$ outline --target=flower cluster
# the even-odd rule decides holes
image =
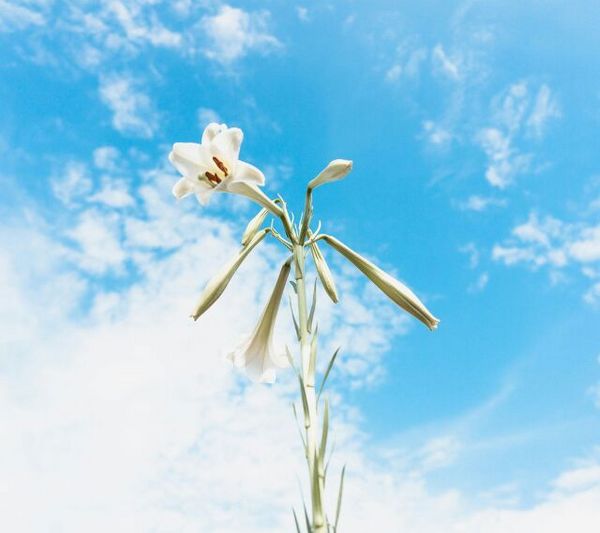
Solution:
[[[318,245],[321,239],[352,263],[395,303],[424,323],[429,329],[435,329],[439,322],[409,288],[332,236],[311,232],[312,191],[323,184],[343,179],[352,169],[352,161],[339,159],[332,161],[314,178],[308,183],[306,203],[301,225],[295,227],[289,217],[283,199],[272,200],[260,188],[265,182],[265,176],[257,167],[238,159],[244,133],[238,128],[230,128],[223,124],[210,123],[204,131],[200,143],[175,143],[168,158],[182,176],[173,187],[173,195],[179,200],[194,193],[201,204],[207,204],[214,192],[226,192],[246,196],[262,207],[261,211],[250,221],[242,238],[242,248],[207,284],[191,316],[196,320],[217,301],[241,264],[254,248],[269,234],[275,237],[289,250],[309,248],[322,286],[333,302],[337,303],[338,297],[332,274]],[[292,256],[284,262],[272,293],[254,331],[246,341],[229,356],[235,367],[243,367],[252,380],[272,383],[275,379],[275,369],[288,366],[290,359],[274,350],[273,332],[275,322],[291,267]],[[269,214],[281,220],[287,237],[282,237],[272,226],[260,229]]]

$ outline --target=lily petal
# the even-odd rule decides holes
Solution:
[[[196,197],[201,205],[206,205],[209,203],[211,195],[216,190],[204,183],[199,183],[199,186],[195,189]]]
[[[263,186],[265,182],[265,177],[263,173],[256,167],[250,164],[240,160],[237,164],[233,181],[243,181],[248,183],[252,183]]]
[[[175,185],[173,186],[172,191],[173,195],[178,199],[183,198],[191,194],[196,191],[195,185],[189,179],[185,178],[181,178],[181,179],[177,181]]]
[[[222,131],[223,131],[227,128],[226,124],[219,124],[214,122],[207,125],[203,133],[201,141],[203,145],[207,144],[214,139],[214,137]]]
[[[243,133],[241,129],[237,128],[228,128],[215,136],[210,143],[210,150],[214,152],[223,159],[226,165],[231,169],[235,168],[237,161],[238,163],[240,149],[243,138]]]
[[[202,174],[209,168],[206,163],[205,149],[200,144],[194,143],[175,143],[172,150],[169,155],[169,160],[182,175],[190,177],[194,179],[200,174]]]

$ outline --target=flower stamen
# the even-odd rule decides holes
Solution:
[[[220,160],[215,156],[212,157],[212,158],[217,167],[223,172],[225,177],[229,176],[228,175],[228,171],[227,168],[221,160]]]
[[[220,184],[222,180],[215,174],[207,171],[205,173],[206,178],[208,179],[211,184],[212,182],[215,186],[216,185]]]

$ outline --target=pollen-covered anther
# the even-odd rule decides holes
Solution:
[[[217,167],[223,172],[225,177],[229,176],[228,175],[228,170],[227,168],[222,161],[215,156],[212,157],[212,158]]]
[[[220,184],[222,180],[215,174],[207,171],[205,173],[206,178],[210,181],[209,182],[216,184],[214,185],[216,185]]]

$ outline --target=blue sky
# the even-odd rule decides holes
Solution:
[[[262,251],[223,305],[237,308],[229,330],[217,310],[204,325],[180,325],[203,282],[236,246],[236,238],[255,209],[243,201],[222,196],[204,209],[191,198],[176,204],[169,191],[176,177],[166,160],[172,142],[197,140],[208,121],[220,120],[245,130],[242,158],[264,169],[269,194],[281,193],[296,210],[302,206],[305,185],[331,158],[353,159],[355,168],[344,181],[319,189],[314,202],[325,229],[406,281],[443,322],[434,334],[392,308],[340,260],[329,254],[345,303],[339,311],[324,306],[325,347],[346,343],[348,356],[333,384],[340,406],[340,437],[354,454],[350,436],[360,436],[360,454],[375,466],[357,469],[356,485],[365,487],[384,472],[420,480],[419,490],[402,492],[416,509],[436,509],[437,496],[452,494],[472,503],[446,519],[447,530],[495,531],[493,517],[502,516],[514,531],[535,527],[564,512],[547,503],[559,498],[590,518],[586,497],[600,490],[599,458],[600,358],[600,165],[599,157],[600,89],[597,25],[600,9],[595,2],[303,2],[83,2],[76,5],[41,0],[0,3],[0,178],[5,192],[0,198],[2,256],[4,343],[0,372],[5,415],[27,412],[27,420],[41,420],[48,400],[57,424],[7,425],[24,440],[60,431],[70,396],[53,404],[62,382],[52,380],[62,372],[78,381],[103,360],[84,340],[88,334],[126,359],[147,327],[153,330],[157,361],[166,364],[181,353],[160,344],[182,328],[181,354],[199,341],[223,385],[226,405],[238,405],[238,397],[290,393],[284,377],[279,391],[254,391],[219,358],[259,307],[279,257],[273,246]],[[194,383],[188,383],[184,400],[169,403],[182,427],[195,427],[195,446],[220,444],[193,416]],[[23,456],[23,465],[42,464],[72,441],[62,436],[55,447],[36,449]],[[73,531],[95,515],[85,512],[55,516],[56,531]],[[134,394],[124,384],[116,412],[127,409],[129,398],[158,402],[144,386]],[[159,325],[142,324],[133,310],[145,300],[156,306]],[[203,374],[199,362],[188,353],[168,372]],[[177,520],[212,531],[229,531],[216,520],[208,523],[184,511]],[[263,518],[245,509],[245,528],[266,531]],[[182,527],[161,517],[145,530],[170,531]],[[408,531],[428,531],[434,522],[406,520]],[[109,373],[94,397],[100,404],[113,385]],[[89,418],[92,432],[103,426],[101,416]],[[26,488],[25,468],[12,472]],[[131,469],[131,486],[143,479]],[[166,453],[158,444],[147,457]],[[22,445],[3,451],[22,455]],[[228,503],[215,497],[212,510]],[[164,469],[178,470],[177,458]]]

